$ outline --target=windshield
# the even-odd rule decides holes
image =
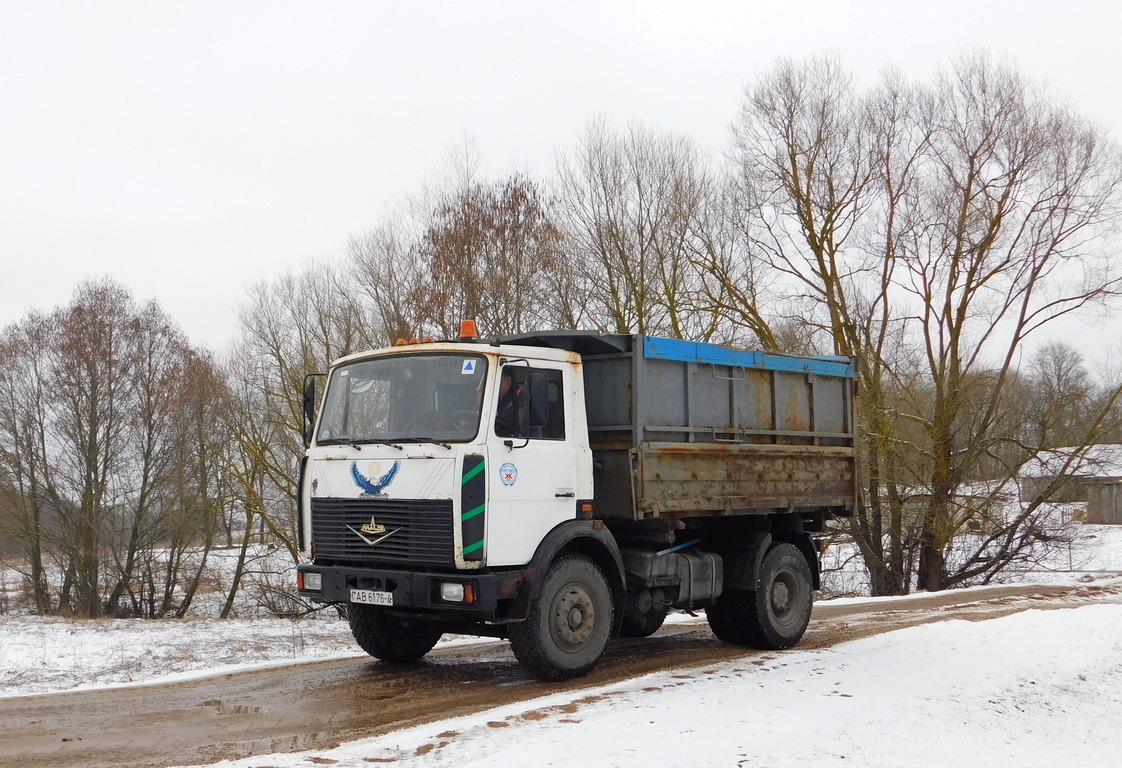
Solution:
[[[486,359],[480,355],[445,353],[391,355],[337,367],[331,375],[317,433],[318,444],[393,442],[464,442],[474,438],[479,428],[483,384],[486,376]]]

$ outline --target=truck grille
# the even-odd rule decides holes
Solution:
[[[312,498],[312,532],[316,560],[360,564],[387,562],[407,562],[412,564],[453,565],[453,545],[452,500],[385,499],[365,498],[354,499]],[[376,524],[385,528],[385,533],[362,533],[362,526],[371,524],[372,517]],[[367,539],[376,540],[390,532],[394,533],[372,547],[353,531],[360,531]]]

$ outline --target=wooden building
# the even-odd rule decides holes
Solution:
[[[1022,468],[1019,480],[1023,496],[1033,496],[1060,476],[1066,476],[1067,480],[1051,499],[1055,502],[1083,502],[1087,505],[1083,522],[1094,524],[1122,525],[1122,444],[1102,444],[1088,447],[1082,451],[1075,448],[1063,448],[1042,452]]]

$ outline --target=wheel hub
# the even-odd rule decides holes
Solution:
[[[591,596],[582,585],[576,584],[568,587],[560,591],[554,604],[552,614],[553,633],[561,647],[578,648],[587,641],[595,626],[595,610]]]
[[[790,591],[788,585],[782,581],[777,581],[773,586],[771,594],[771,601],[773,609],[778,613],[782,613],[786,611],[790,608]]]

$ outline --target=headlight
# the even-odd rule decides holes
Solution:
[[[298,574],[298,588],[310,591],[322,591],[322,576],[319,572],[301,571]]]
[[[464,584],[460,583],[449,583],[445,582],[440,584],[440,591],[441,599],[446,602],[455,602],[460,603],[464,602],[465,596],[465,591]]]

